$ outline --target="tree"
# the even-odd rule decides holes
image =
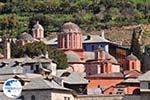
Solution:
[[[32,29],[34,25],[35,25],[38,20],[40,24],[44,27],[45,31],[48,31],[48,27],[50,23],[49,18],[48,16],[41,14],[37,14],[39,15],[35,15],[29,19],[29,29]]]
[[[142,51],[142,42],[143,30],[141,26],[139,27],[137,27],[137,28],[133,30],[131,42],[131,46],[130,51],[131,52],[136,56],[139,58],[141,57]]]
[[[2,31],[2,35],[7,34],[12,35],[16,35],[14,34],[18,26],[18,18],[16,14],[10,14],[12,15],[4,16],[1,20],[0,25],[1,27],[0,28]]]
[[[57,62],[57,68],[62,69],[62,68],[66,68],[68,66],[67,59],[66,55],[65,54],[62,50],[59,50],[55,48],[51,48],[46,45],[42,42],[32,42],[34,43],[29,43],[23,46],[19,47],[16,46],[16,44],[12,43],[12,56],[15,57],[24,57],[26,55],[33,58],[34,56],[38,56],[42,54],[45,54],[48,50],[49,58],[53,59],[56,64]]]

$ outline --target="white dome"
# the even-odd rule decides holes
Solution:
[[[44,30],[43,26],[40,24],[39,25],[39,21],[37,21],[37,23],[32,27],[35,29],[40,29]]]

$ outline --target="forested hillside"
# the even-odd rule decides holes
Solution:
[[[38,20],[39,20],[42,25],[43,25],[45,29],[45,33],[58,31],[60,26],[65,22],[70,21],[74,22],[77,24],[86,31],[93,31],[102,29],[106,29],[113,26],[117,26],[128,25],[137,24],[141,23],[148,24],[150,23],[150,0],[0,0],[0,35],[8,34],[9,35],[16,36],[22,32],[31,29],[33,24]]]

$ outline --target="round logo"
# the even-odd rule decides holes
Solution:
[[[15,98],[19,97],[22,91],[22,86],[20,82],[21,81],[19,81],[16,79],[8,79],[8,80],[4,82],[3,87],[3,91],[5,95],[11,98]]]

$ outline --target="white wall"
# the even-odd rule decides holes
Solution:
[[[58,91],[54,92],[54,90],[51,94],[51,100],[66,100],[63,98],[67,97],[71,98],[68,100],[74,100],[74,98],[72,94],[70,93],[69,93]]]

